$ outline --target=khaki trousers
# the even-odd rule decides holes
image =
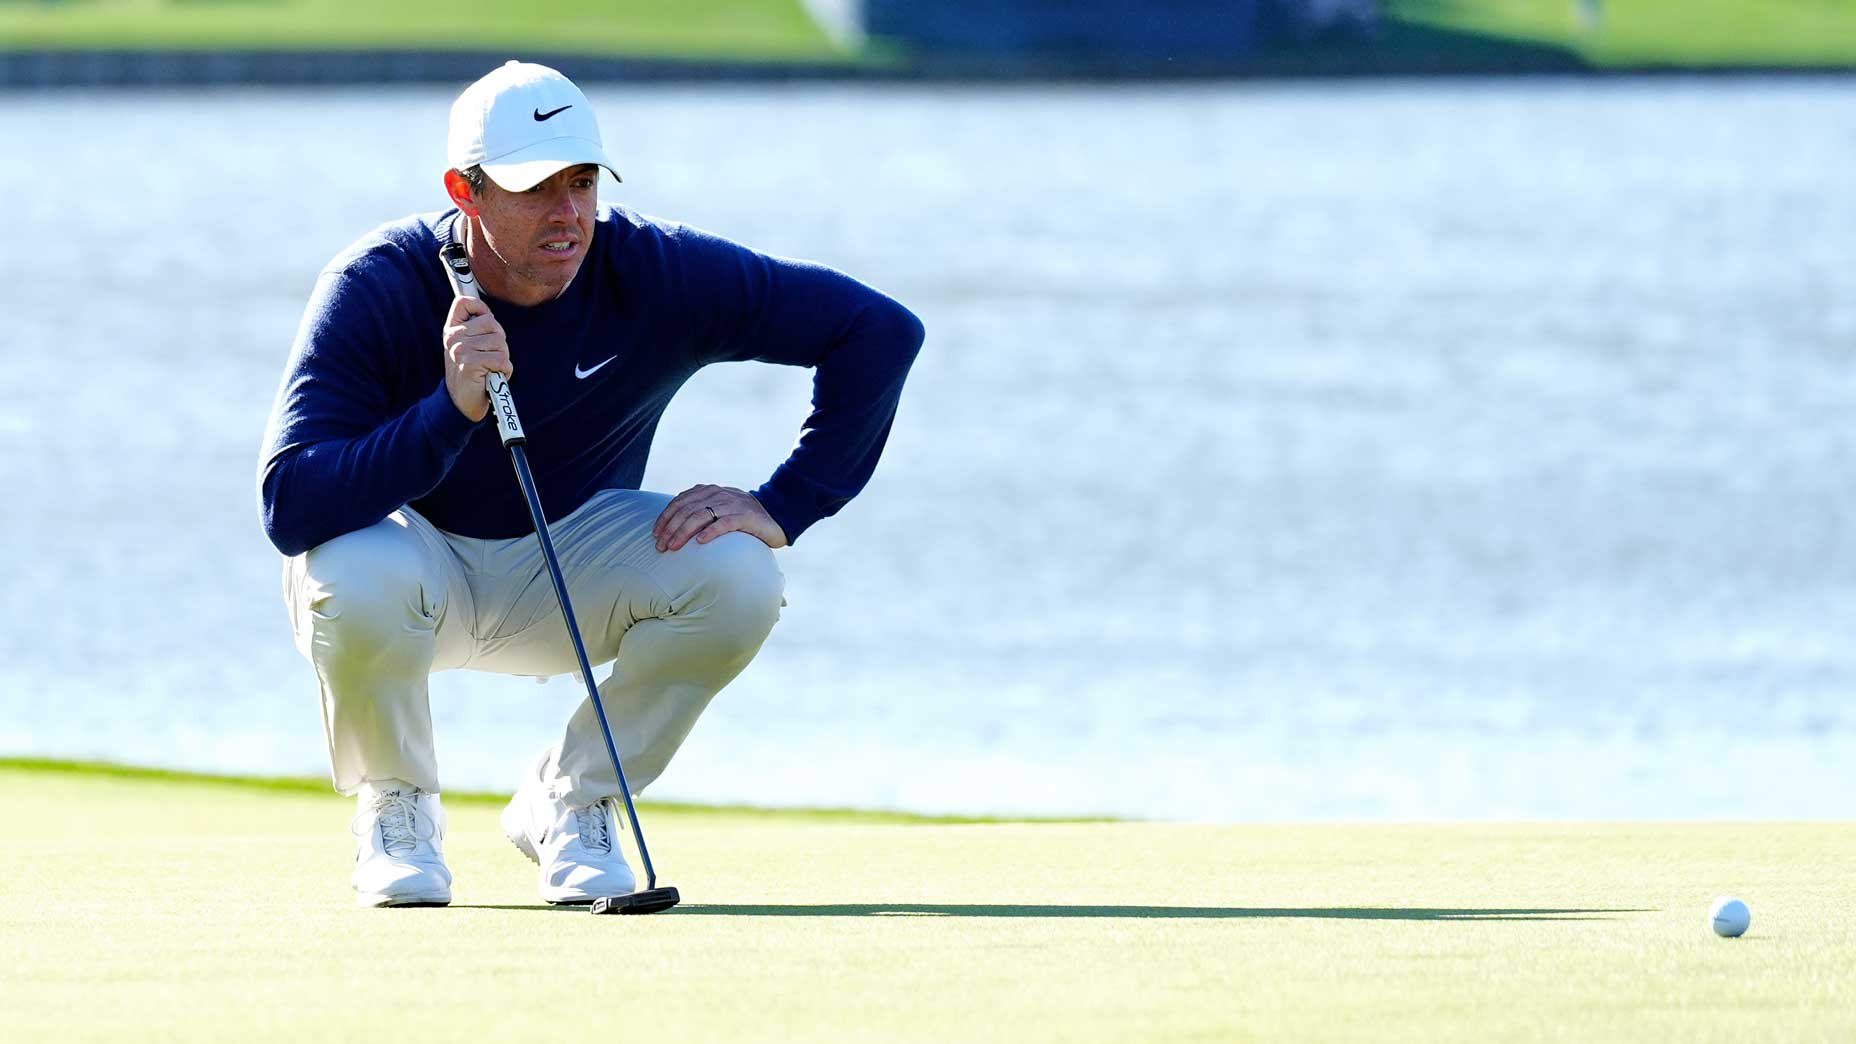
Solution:
[[[323,715],[335,789],[352,795],[366,782],[398,779],[432,792],[440,791],[428,698],[428,676],[437,670],[466,669],[542,678],[579,670],[536,537],[477,539],[441,532],[412,509],[401,509],[371,527],[342,535],[284,563],[284,592],[298,649],[312,662],[320,682]],[[641,791],[660,775],[710,700],[751,661],[778,618],[784,580],[769,549],[756,538],[736,532],[660,554],[651,527],[670,498],[654,492],[605,490],[549,526],[591,664],[615,663],[599,690],[630,785]],[[590,698],[573,713],[560,740],[542,754],[534,773],[557,795],[578,806],[619,792]]]

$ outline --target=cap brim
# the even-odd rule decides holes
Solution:
[[[615,181],[622,181],[616,167],[597,142],[588,139],[563,137],[546,140],[481,164],[483,170],[491,180],[506,191],[518,192],[526,191],[562,170],[585,164],[596,164],[611,173]]]

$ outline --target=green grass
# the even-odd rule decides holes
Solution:
[[[860,57],[840,51],[796,0],[307,0],[0,0],[0,51],[51,49],[358,49],[475,50],[760,61],[861,61],[878,66],[900,61],[903,52],[878,40]],[[1386,71],[1612,68],[1856,67],[1856,4],[1843,0],[1606,0],[1596,29],[1582,25],[1575,0],[1385,0],[1385,32],[1371,44],[1281,48],[1254,60],[1253,71],[1286,73],[1375,69]]]
[[[0,0],[0,50],[67,49],[350,49],[479,50],[690,58],[835,60],[843,57],[797,0],[528,0],[522,3],[488,0],[64,0],[60,2]]]
[[[128,781],[205,784],[328,797],[333,791],[327,777],[270,777],[211,774],[91,761],[22,757],[0,757],[0,772],[14,771],[45,775],[71,775]],[[1010,820],[986,816],[934,815],[851,808],[767,808],[755,806],[642,801],[639,806],[650,814],[673,813],[694,816],[710,815],[727,816],[750,814],[763,817],[871,823],[964,824],[1007,822],[1040,822],[1065,823],[1114,821],[1104,817],[1018,817]],[[446,790],[444,800],[448,807],[462,804],[489,804],[499,807],[509,799],[509,793]]]
[[[655,809],[647,821],[665,880],[683,890],[687,904],[655,918],[599,918],[537,904],[531,867],[497,834],[493,804],[455,802],[447,851],[458,880],[450,909],[382,911],[356,909],[346,889],[349,803],[325,794],[198,779],[59,771],[0,766],[0,937],[8,948],[0,992],[7,1041],[328,1041],[332,1040],[971,1041],[1299,1040],[1846,1041],[1856,1036],[1855,827],[1843,824],[1201,826],[1124,823],[887,823]],[[1752,904],[1754,930],[1741,940],[1717,940],[1702,925],[1710,897],[1731,890]]]
[[[1594,28],[1583,26],[1575,0],[1387,0],[1385,16],[1399,26],[1467,34],[1484,39],[1562,48],[1597,67],[1794,66],[1848,66],[1856,64],[1856,4],[1843,0],[1603,0],[1602,16]]]

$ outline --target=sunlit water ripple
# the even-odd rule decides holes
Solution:
[[[1021,89],[613,87],[592,92],[626,181],[607,196],[777,252],[822,259],[897,294],[931,329],[876,482],[782,557],[791,604],[762,657],[715,704],[653,795],[687,799],[1209,819],[1592,817],[1851,817],[1856,785],[1856,565],[1852,346],[1856,344],[1856,81],[1830,80]],[[257,526],[252,478],[260,430],[309,285],[325,259],[380,220],[438,206],[447,90],[0,94],[0,191],[9,202],[0,347],[14,391],[0,417],[0,538],[14,555],[0,597],[0,750],[244,772],[314,774],[325,769],[313,675],[288,642],[274,554]],[[741,365],[704,372],[672,406],[646,484],[757,484],[782,457],[808,404],[805,373]],[[449,786],[504,789],[577,701],[576,687],[452,673],[433,680],[442,767]]]

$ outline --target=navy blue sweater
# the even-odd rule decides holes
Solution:
[[[848,502],[868,482],[887,438],[906,374],[924,338],[921,322],[898,302],[838,272],[814,264],[770,257],[697,230],[602,206],[586,260],[562,297],[532,308],[485,297],[507,334],[515,375],[511,382],[539,492],[551,519],[564,516],[603,488],[638,489],[656,426],[673,395],[695,371],[712,362],[754,360],[814,368],[813,406],[794,451],[754,493],[791,541]],[[276,548],[292,556],[410,505],[443,530],[471,537],[506,539],[533,529],[493,421],[470,422],[451,401],[443,381],[442,327],[453,296],[436,254],[459,214],[452,209],[383,226],[358,241],[323,270],[306,309],[267,428],[258,474],[263,524]]]

